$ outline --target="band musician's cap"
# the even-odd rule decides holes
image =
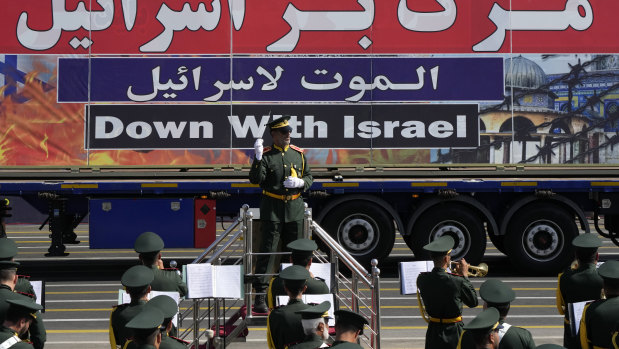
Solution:
[[[25,296],[18,295],[19,297],[12,298],[5,301],[10,305],[9,312],[18,312],[18,313],[31,316],[34,319],[36,319],[36,312],[44,308],[35,302],[29,297]]]
[[[291,117],[290,115],[286,115],[274,120],[267,124],[272,132],[272,130],[275,130],[282,129],[282,128],[289,131],[292,131],[292,127],[289,124],[289,120]]]
[[[495,308],[491,307],[484,310],[466,325],[464,327],[465,330],[491,330],[500,329],[503,327],[499,323],[499,317],[500,319],[499,311]]]
[[[610,279],[619,280],[619,261],[615,260],[609,260],[601,265],[598,269],[598,273],[602,278],[606,279]]]
[[[565,349],[565,347],[555,344],[541,344],[543,345],[536,346],[536,348],[534,349]]]
[[[302,238],[293,241],[288,244],[287,247],[289,249],[294,253],[299,254],[306,254],[311,255],[318,247],[315,241],[306,238]]]
[[[480,296],[484,301],[488,303],[499,304],[510,303],[516,298],[515,293],[507,284],[499,280],[493,279],[489,279],[483,283],[480,287]]]
[[[293,265],[286,268],[280,272],[279,277],[286,281],[303,281],[307,280],[310,276],[309,271],[305,267],[297,265]]]
[[[137,265],[130,268],[122,275],[121,280],[122,285],[126,287],[132,288],[136,288],[145,287],[150,285],[154,279],[154,272],[148,267],[141,265]]]
[[[368,320],[364,317],[358,314],[348,310],[336,310],[334,312],[336,325],[339,323],[349,324],[362,331],[365,325],[369,325]]]
[[[164,317],[163,313],[155,307],[143,307],[141,311],[130,321],[125,325],[128,328],[140,330],[147,330],[151,329],[156,330],[163,323]]]
[[[0,261],[0,270],[13,269],[15,269],[19,267],[20,263],[18,262],[6,260],[2,261]]]
[[[586,234],[581,234],[576,237],[572,240],[572,245],[579,248],[589,248],[593,249],[598,248],[602,246],[602,242],[597,236],[597,234],[585,233]]]
[[[8,238],[0,238],[0,259],[7,259],[15,257],[18,253],[18,248],[15,242],[12,240]]]
[[[316,305],[310,305],[306,308],[295,312],[301,315],[302,319],[311,319],[324,318],[328,318],[328,311],[331,305],[330,301],[325,301]]]
[[[156,233],[152,232],[145,232],[140,234],[135,241],[134,246],[134,250],[138,253],[149,253],[162,251],[164,247],[164,243],[162,239]]]
[[[174,299],[166,295],[159,295],[154,297],[147,302],[145,306],[151,306],[156,308],[161,311],[165,319],[171,318],[178,313],[178,305]]]
[[[447,235],[442,236],[437,238],[433,241],[423,247],[423,249],[432,252],[443,253],[448,254],[453,248],[455,244],[454,240],[451,236]]]

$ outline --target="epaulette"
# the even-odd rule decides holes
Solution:
[[[177,341],[182,344],[186,345],[190,344],[190,342],[173,336],[170,336],[168,337]]]
[[[29,280],[30,278],[30,276],[28,275],[18,275],[17,274],[18,278],[23,278]]]
[[[170,271],[177,271],[180,269],[176,268],[164,268],[159,270]]]
[[[294,145],[290,144],[289,146],[290,148],[295,150],[301,153],[304,153],[304,149],[298,147]]]
[[[36,298],[36,295],[28,293],[16,291],[14,292],[25,296],[26,296],[30,298]]]
[[[272,148],[269,146],[263,148],[263,153],[265,153],[271,150]]]

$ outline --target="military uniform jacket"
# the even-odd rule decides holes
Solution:
[[[582,316],[580,326],[580,340],[582,349],[591,349],[595,347],[604,348],[611,348],[612,344],[611,342],[612,334],[615,329],[615,325],[619,322],[619,296],[604,300],[598,300],[585,306]]]
[[[274,145],[271,147],[266,147],[261,161],[254,159],[249,174],[250,183],[259,184],[264,191],[277,195],[292,195],[299,194],[308,189],[313,184],[313,179],[302,149],[290,144],[285,150]],[[260,206],[260,220],[279,222],[290,222],[303,220],[304,216],[304,203],[300,196],[293,200],[282,200],[278,198],[274,198],[263,194]],[[295,175],[303,180],[305,184],[303,188],[285,188],[283,183],[287,176]]]
[[[306,337],[303,342],[297,344],[289,347],[289,349],[314,349],[323,347],[323,345],[326,346],[323,341],[318,335],[314,333],[314,334],[307,336]]]
[[[17,336],[17,333],[11,329],[3,326],[0,326],[0,344],[12,337]],[[34,348],[31,344],[21,341],[18,342],[9,348],[12,349],[32,349]]]
[[[451,349],[456,347],[464,326],[461,320],[456,322],[449,319],[455,319],[461,316],[463,303],[469,307],[476,307],[478,304],[477,294],[471,282],[465,277],[448,273],[442,268],[436,267],[430,272],[421,273],[416,281],[427,312],[431,319],[426,334],[426,339],[425,348],[432,349],[436,349],[447,348]]]
[[[175,269],[159,269],[156,264],[149,267],[153,270],[154,275],[154,279],[151,285],[152,290],[157,291],[174,291],[179,292],[180,296],[183,297],[187,294],[187,286],[182,280],[181,276],[177,273]]]
[[[268,307],[271,309],[275,308],[277,296],[282,296],[288,294],[285,292],[283,279],[282,279],[277,276],[271,279],[268,290]],[[323,279],[315,278],[308,279],[306,284],[307,288],[304,294],[329,294],[330,291]]]
[[[132,336],[132,331],[124,326],[141,311],[142,307],[146,304],[146,300],[137,300],[139,301],[124,304],[114,307],[110,315],[110,323],[109,334],[111,349],[116,349],[116,345],[120,345],[123,349],[126,341]]]
[[[270,349],[283,349],[290,345],[301,342],[305,337],[300,314],[294,313],[307,307],[301,299],[291,299],[287,305],[273,309],[270,313],[267,320],[267,344]]]
[[[187,345],[182,340],[175,338],[170,337],[163,331],[161,332],[162,340],[160,344],[159,349],[187,349]],[[122,349],[138,349],[138,345],[133,341],[127,341]]]
[[[573,348],[578,347],[579,340],[578,336],[572,337],[567,309],[568,304],[591,300],[596,300],[600,298],[603,285],[603,280],[597,272],[596,265],[592,263],[590,264],[585,264],[574,270],[570,268],[559,274],[556,296],[556,304],[559,313],[565,315],[564,324],[564,346],[567,348]]]
[[[518,327],[510,326],[503,335],[499,343],[498,349],[535,349],[536,346],[531,334],[528,330]],[[476,347],[471,332],[464,331],[461,336],[457,349],[475,349]]]
[[[363,348],[358,344],[345,341],[336,341],[332,344],[331,348],[336,347],[339,349],[358,349]]]
[[[40,312],[36,312],[37,316],[30,326],[29,331],[29,335],[32,345],[36,349],[42,349],[46,340],[46,331],[44,326],[42,317]],[[4,319],[9,308],[9,304],[5,300],[17,297],[21,297],[17,293],[12,291],[10,287],[6,285],[0,284],[0,319]]]

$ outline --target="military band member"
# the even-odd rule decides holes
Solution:
[[[291,251],[290,262],[294,265],[298,265],[304,267],[309,271],[312,263],[313,252],[318,248],[316,243],[317,242],[304,238],[293,241],[286,246]],[[275,277],[271,279],[268,290],[268,305],[269,309],[273,309],[275,306],[277,296],[285,295],[283,280],[279,277]],[[307,289],[303,294],[328,294],[330,291],[324,280],[316,277],[310,272],[310,277],[307,281]]]
[[[304,154],[304,150],[289,143],[292,128],[289,124],[290,116],[284,116],[269,123],[268,125],[273,142],[272,146],[264,148],[262,144],[262,139],[257,139],[255,145],[255,158],[251,166],[249,177],[251,183],[258,184],[262,190],[262,194],[260,206],[260,232],[261,238],[260,253],[268,253],[279,252],[278,247],[281,239],[282,247],[301,237],[303,233],[304,203],[300,193],[309,189],[313,182],[312,176]],[[254,285],[256,294],[254,311],[261,313],[267,313],[266,296],[263,294],[268,286],[270,276],[265,274],[274,273],[277,256],[273,255],[259,255],[256,263],[255,274],[262,275]]]
[[[495,308],[487,308],[478,315],[464,327],[464,330],[471,333],[471,335],[475,344],[475,348],[480,349],[497,349],[499,346],[499,332],[502,328],[502,326],[499,322],[499,311]]]
[[[486,281],[481,285],[479,293],[484,303],[484,309],[490,308],[494,308],[498,310],[500,315],[499,322],[502,326],[498,333],[499,337],[498,349],[535,349],[535,344],[531,334],[528,330],[508,324],[505,321],[510,308],[510,304],[515,298],[515,292],[506,284],[499,280],[491,279]],[[461,337],[458,345],[458,349],[475,349],[475,344],[470,332],[464,331]]]
[[[451,236],[444,235],[422,247],[430,253],[435,266],[431,272],[422,273],[418,276],[417,283],[419,289],[418,298],[420,309],[425,318],[423,307],[425,304],[425,312],[429,315],[425,349],[452,349],[457,347],[458,341],[463,330],[462,315],[463,303],[469,307],[476,307],[478,303],[477,295],[473,286],[467,277],[469,264],[463,259],[458,262],[460,276],[446,272],[451,262],[450,254],[455,242]]]
[[[21,341],[20,337],[24,335],[28,331],[29,327],[34,321],[40,313],[38,313],[43,307],[26,296],[18,295],[17,297],[6,300],[8,307],[0,332],[0,348],[23,349],[34,348],[31,344]]]
[[[142,264],[152,269],[154,274],[154,279],[151,285],[153,291],[174,291],[178,292],[182,298],[187,294],[187,286],[182,280],[176,269],[165,269],[161,257],[161,252],[164,247],[164,241],[156,234],[152,232],[145,232],[138,236],[134,244],[134,249],[139,255],[139,259]]]
[[[170,336],[170,332],[173,326],[172,319],[178,312],[178,305],[174,299],[166,295],[159,295],[151,299],[146,303],[145,307],[154,307],[161,311],[164,318],[160,328],[161,338],[160,349],[187,349],[188,342],[186,342],[176,337]],[[131,340],[132,341],[127,341],[123,349],[136,349],[137,345],[135,341]]]
[[[126,325],[127,329],[133,333],[133,341],[137,344],[136,349],[145,349],[160,348],[162,338],[162,334],[159,330],[160,325],[162,324],[164,315],[162,314],[160,310],[155,307],[143,307]]]
[[[610,348],[612,345],[611,341],[612,337],[613,327],[619,320],[619,261],[612,260],[604,263],[598,268],[598,272],[603,280],[603,288],[606,298],[598,300],[586,305],[583,311],[579,328],[581,347],[585,349]]]
[[[305,337],[303,328],[301,315],[297,312],[306,308],[308,306],[302,301],[302,296],[306,288],[306,281],[310,276],[309,272],[303,267],[299,266],[291,266],[281,271],[280,276],[284,281],[284,285],[289,298],[287,305],[275,308],[270,313],[267,319],[267,344],[270,349],[282,349],[295,344],[302,342]]]
[[[330,301],[325,301],[317,305],[310,305],[305,309],[295,312],[301,315],[303,328],[306,337],[304,339],[301,343],[291,346],[290,349],[312,349],[328,347],[326,342],[329,338],[328,311],[331,305]]]
[[[363,333],[364,326],[369,324],[366,318],[352,311],[340,309],[334,312],[335,318],[335,326],[336,336],[334,341],[332,347],[336,347],[339,349],[358,349],[362,348],[358,343],[360,337]]]
[[[598,249],[602,244],[601,240],[594,234],[581,234],[573,239],[572,244],[575,249],[575,262],[568,268],[558,275],[558,279],[556,295],[556,301],[558,312],[564,316],[564,336],[563,345],[567,348],[580,348],[580,340],[577,334],[572,336],[570,320],[570,315],[568,311],[568,304],[581,302],[591,300],[596,300],[600,298],[603,284],[603,280],[597,271]]]
[[[138,265],[128,269],[122,276],[121,282],[125,289],[131,298],[131,302],[114,307],[110,315],[109,337],[111,349],[117,349],[117,345],[123,348],[127,340],[131,338],[132,332],[125,325],[140,312],[148,300],[148,295],[152,289],[150,285],[154,278],[152,269],[142,265]]]

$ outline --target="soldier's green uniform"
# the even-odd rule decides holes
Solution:
[[[498,331],[502,330],[503,328],[499,321],[499,312],[495,307],[491,307],[484,310],[479,314],[476,317],[463,327],[464,331],[474,334],[470,337],[477,337],[485,340],[481,343],[476,343],[476,345],[484,345],[483,348],[487,348],[490,344],[493,349],[498,349]],[[490,342],[490,335],[492,338],[493,342]]]
[[[288,244],[287,247],[292,254],[291,260],[303,259],[306,255],[311,263],[311,257],[313,253],[318,247],[314,241],[303,238],[302,239],[298,239]],[[271,279],[267,293],[268,295],[268,305],[269,309],[273,309],[275,307],[277,295],[278,296],[286,295],[283,280],[278,276]],[[304,294],[328,294],[331,292],[323,279],[315,277],[311,277],[307,279],[306,284],[307,288]],[[306,265],[295,264],[304,267],[309,267]]]
[[[619,321],[619,296],[607,294],[607,299],[601,299],[586,305],[583,311],[579,330],[580,334],[581,349],[611,348],[611,342],[612,334],[615,329],[614,327]],[[613,287],[615,292],[619,292],[619,261],[613,260],[604,263],[598,268],[598,272],[603,279],[604,283],[604,287]]]
[[[578,265],[568,268],[558,275],[558,279],[556,295],[556,303],[558,312],[564,316],[564,338],[563,345],[567,348],[579,348],[580,342],[578,335],[572,336],[568,310],[568,304],[592,300],[596,300],[600,298],[603,284],[603,280],[598,274],[595,261],[590,263],[584,263],[578,260]],[[572,244],[577,250],[589,251],[589,253],[597,253],[597,250],[602,244],[596,234],[582,234],[573,239]]]
[[[155,306],[147,307],[146,306],[141,309],[139,313],[135,315],[133,319],[126,324],[126,328],[134,332],[136,337],[147,337],[150,333],[151,336],[155,331],[159,331],[159,326],[163,323],[164,317],[163,313]],[[146,349],[155,348],[154,343],[143,343],[137,344],[136,342],[136,349]],[[134,340],[138,342],[137,338]]]
[[[543,344],[538,346],[534,349],[567,349],[564,347],[559,345],[553,344]]]
[[[160,295],[151,299],[146,303],[145,307],[154,307],[161,311],[164,318],[160,330],[162,339],[160,344],[159,349],[187,349],[187,342],[177,338],[171,337],[168,334],[165,327],[170,323],[172,319],[178,312],[178,305],[172,298],[166,295]],[[135,349],[139,346],[133,341],[127,341],[123,349]]]
[[[111,349],[116,349],[118,344],[122,348],[127,340],[132,337],[132,331],[125,325],[138,314],[146,304],[146,300],[138,299],[132,299],[130,303],[127,303],[114,307],[110,315],[109,337]],[[121,282],[124,287],[131,289],[141,289],[149,287],[154,277],[151,269],[142,265],[137,265],[129,269],[122,275]]]
[[[469,307],[476,307],[478,303],[477,295],[473,286],[466,276],[461,276],[448,273],[440,267],[436,267],[430,272],[422,273],[418,276],[417,283],[420,292],[419,296],[423,299],[425,310],[429,317],[429,322],[426,336],[425,349],[452,349],[456,347],[463,329],[462,316],[463,303]],[[448,254],[454,246],[454,241],[452,237],[445,235],[422,247],[431,252]]]
[[[35,349],[42,349],[46,341],[46,331],[42,317],[37,317],[30,326],[28,333],[25,337],[28,337],[32,342]],[[18,253],[18,247],[11,239],[5,238],[0,238],[0,261],[13,261]],[[14,292],[22,294],[36,300],[36,296],[32,285],[26,276],[19,276],[17,283],[14,288]]]
[[[274,144],[273,146],[265,148],[261,160],[254,159],[249,174],[250,183],[258,184],[263,191],[260,206],[260,231],[262,240],[260,246],[260,253],[276,252],[281,238],[283,247],[302,236],[304,212],[304,204],[301,193],[309,188],[314,181],[302,149],[292,145],[282,148]],[[274,272],[276,256],[260,255],[257,260],[255,274],[265,274]],[[270,122],[269,127],[272,132],[281,129],[291,129],[288,123],[289,115]],[[287,177],[296,177],[302,179],[304,183],[302,188],[285,188],[284,183]],[[257,292],[264,292],[268,285],[269,276],[263,276],[258,283],[253,284]]]
[[[502,327],[499,331],[499,349],[535,349],[535,344],[531,334],[528,330],[519,327],[513,326],[505,322],[505,317],[501,316],[499,322]],[[511,288],[500,280],[491,279],[484,282],[480,288],[480,296],[486,303],[488,307],[498,306],[501,307],[508,307],[511,302],[515,299],[515,293]],[[471,333],[465,330],[462,334],[457,349],[475,349],[476,346]]]
[[[296,312],[305,320],[323,319],[323,331],[328,334],[329,329],[328,322],[328,311],[331,305],[330,301],[325,301],[317,305],[309,305],[304,309]],[[328,347],[323,338],[318,335],[315,328],[314,328],[312,333],[308,335],[307,330],[305,331],[306,335],[302,342],[292,346],[288,349],[315,349],[317,348]]]
[[[149,266],[152,270],[154,274],[154,279],[151,284],[152,291],[174,291],[179,292],[180,296],[183,297],[187,294],[187,285],[182,280],[181,276],[177,273],[176,269],[161,269],[155,264]],[[140,254],[156,254],[163,250],[164,246],[164,241],[156,234],[152,232],[146,232],[139,235],[134,244],[134,250]]]
[[[363,333],[364,326],[369,324],[366,318],[358,314],[348,310],[341,309],[334,312],[335,317],[336,339],[331,346],[340,349],[358,349],[362,348],[358,343],[354,343],[340,340],[341,333],[338,332],[344,327],[353,328],[357,331],[359,331],[359,335],[362,335]]]
[[[33,323],[39,313],[38,311],[43,307],[35,303],[32,299],[25,296],[18,295],[14,298],[8,299],[4,302],[7,306],[7,313],[16,314],[14,313],[21,314],[17,316],[29,317],[32,319]],[[0,326],[0,346],[13,349],[30,349],[35,348],[30,344],[20,340],[17,332],[11,328]],[[15,343],[10,346],[9,343]]]
[[[304,309],[308,306],[300,299],[291,297],[287,305],[276,308],[271,311],[267,319],[267,344],[270,349],[282,349],[294,344],[301,342],[305,337],[301,321],[303,317],[297,312]],[[305,268],[298,266],[292,266],[280,272],[280,277],[284,279],[286,286],[290,288],[292,284],[302,287],[309,276],[309,272]]]

